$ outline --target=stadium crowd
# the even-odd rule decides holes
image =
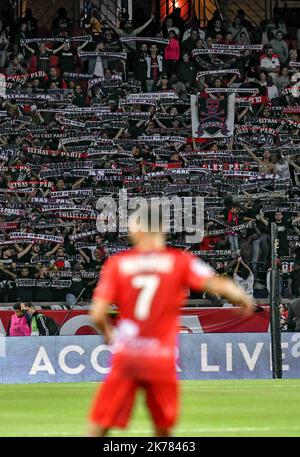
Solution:
[[[124,14],[117,27],[92,7],[83,12],[80,26],[72,24],[64,9],[60,9],[49,30],[42,28],[29,10],[18,24],[4,12],[0,20],[0,68],[2,75],[0,83],[0,302],[32,301],[39,302],[71,301],[85,288],[84,297],[89,299],[105,257],[128,246],[125,233],[99,233],[96,228],[97,198],[105,196],[117,196],[120,189],[125,188],[130,196],[201,196],[205,198],[205,237],[197,243],[186,244],[184,233],[169,235],[169,243],[193,251],[214,266],[220,274],[230,274],[254,296],[266,298],[269,280],[267,272],[270,266],[270,223],[275,222],[279,227],[282,295],[286,297],[299,297],[300,249],[299,239],[300,229],[300,156],[299,145],[300,27],[294,34],[276,11],[273,18],[258,25],[252,24],[241,9],[231,24],[216,13],[202,29],[195,13],[185,22],[178,7],[160,25],[153,15],[147,19],[139,10],[132,24]],[[198,94],[205,98],[207,88],[213,88],[212,99],[222,100],[231,89],[236,93],[234,109],[235,122],[234,133],[226,138],[193,139],[190,96]]]

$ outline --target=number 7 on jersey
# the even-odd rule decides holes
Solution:
[[[160,280],[159,276],[155,275],[139,275],[132,278],[132,286],[136,288],[141,289],[136,302],[135,309],[135,318],[139,320],[144,320],[148,318],[154,296],[159,286]]]

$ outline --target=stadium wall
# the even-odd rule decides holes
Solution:
[[[244,333],[252,332],[257,333],[269,331],[269,307],[265,306],[263,311],[246,318],[242,316],[238,308],[182,308],[179,332],[190,333]],[[64,336],[79,335],[91,335],[99,333],[91,322],[88,314],[88,310],[74,310],[69,316],[67,311],[48,311],[41,311],[46,315],[54,318],[59,325],[63,324],[59,334]],[[13,311],[0,311],[0,335],[6,333]],[[66,319],[65,323],[62,322]]]
[[[103,344],[102,336],[79,336],[61,337],[0,337],[0,383],[75,382],[91,382],[102,381],[110,369],[111,348]],[[179,379],[190,380],[231,379],[267,379],[272,377],[270,346],[270,335],[266,333],[250,334],[180,334],[180,347],[177,360],[177,370]],[[300,378],[300,333],[282,333],[283,364],[283,378]]]

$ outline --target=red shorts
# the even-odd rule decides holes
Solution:
[[[158,428],[170,428],[175,424],[178,412],[178,385],[176,381],[143,381],[114,375],[113,379],[110,375],[105,382],[98,389],[93,402],[90,414],[90,420],[104,428],[110,428],[115,427],[126,428],[131,415],[137,390],[140,388],[146,391],[146,403],[155,424]]]

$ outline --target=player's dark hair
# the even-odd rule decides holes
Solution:
[[[14,311],[15,310],[21,310],[21,302],[19,302],[17,303],[13,306]]]

